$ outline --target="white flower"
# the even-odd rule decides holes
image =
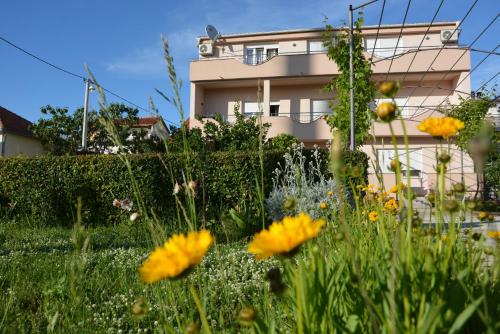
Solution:
[[[136,212],[135,212],[131,214],[130,217],[130,221],[133,222],[139,217],[139,214]]]
[[[173,193],[173,195],[177,195],[181,190],[182,189],[180,184],[176,182],[174,186]]]

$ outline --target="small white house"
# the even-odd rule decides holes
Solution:
[[[0,157],[9,157],[21,155],[28,156],[34,156],[44,154],[44,150],[40,141],[34,137],[30,129],[32,123],[24,118],[0,106]]]

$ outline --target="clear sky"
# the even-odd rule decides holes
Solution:
[[[170,93],[160,42],[160,34],[165,35],[170,42],[178,74],[184,80],[182,95],[185,111],[189,110],[189,61],[197,56],[196,37],[204,34],[205,24],[213,24],[223,33],[231,33],[321,27],[325,14],[334,26],[346,21],[348,4],[358,5],[366,1],[322,0],[201,0],[197,1],[147,0],[140,1],[124,0],[2,0],[0,4],[0,35],[43,58],[73,72],[85,75],[84,63],[88,65],[102,85],[139,105],[147,107],[150,95],[165,118],[177,122],[179,118],[176,111],[155,92],[155,88]],[[83,81],[50,68],[0,41],[0,105],[34,121],[41,117],[40,107],[48,104],[74,109],[83,105],[84,93]],[[468,44],[499,14],[500,0],[479,0],[462,27],[461,44]],[[430,22],[440,0],[412,0],[406,22]],[[436,21],[451,21],[460,20],[475,0],[445,0]],[[500,57],[492,54],[472,75],[473,89],[500,70]],[[402,23],[408,0],[387,0],[383,23]],[[478,49],[493,50],[500,42],[500,18],[474,45]],[[365,8],[365,24],[377,24],[382,4],[382,0]],[[478,64],[485,55],[473,52],[472,65]],[[91,94],[91,106],[97,108],[97,95]],[[108,95],[108,101],[117,100]]]

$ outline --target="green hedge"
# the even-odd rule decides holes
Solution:
[[[113,199],[134,198],[127,169],[119,157],[112,155],[88,155],[84,156],[22,158],[0,159],[0,220],[11,219],[18,221],[27,220],[43,226],[70,226],[75,222],[77,198],[82,198],[82,215],[85,224],[93,225],[112,224],[123,220],[127,215],[111,205]],[[256,181],[260,174],[258,154],[253,152],[213,152],[203,156],[197,155],[189,160],[192,165],[194,178],[198,183],[197,205],[200,216],[208,220],[218,218],[221,213],[238,206],[257,208]],[[182,180],[183,160],[181,155],[164,155],[145,154],[129,156],[133,171],[146,206],[154,210],[158,217],[165,221],[173,220],[176,213],[171,176],[164,163],[170,164],[177,180]],[[270,191],[272,174],[278,163],[283,163],[283,151],[267,151],[264,155],[264,190],[266,194]],[[366,171],[366,154],[355,153],[347,156],[346,160],[364,163]]]

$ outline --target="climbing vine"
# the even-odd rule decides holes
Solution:
[[[336,63],[339,72],[338,76],[333,77],[329,83],[323,88],[327,91],[336,93],[336,100],[332,101],[330,106],[333,112],[326,119],[330,127],[339,129],[342,136],[343,142],[347,145],[349,142],[350,128],[349,57],[349,47],[348,30],[335,31],[331,25],[327,24],[325,29],[324,38],[324,44],[328,50],[328,57]],[[355,133],[356,147],[363,144],[364,140],[368,137],[370,126],[370,114],[368,104],[373,101],[375,94],[375,87],[371,80],[372,72],[370,60],[365,58],[361,28],[363,21],[360,17],[355,23],[355,27],[353,35],[353,53],[354,85]]]

